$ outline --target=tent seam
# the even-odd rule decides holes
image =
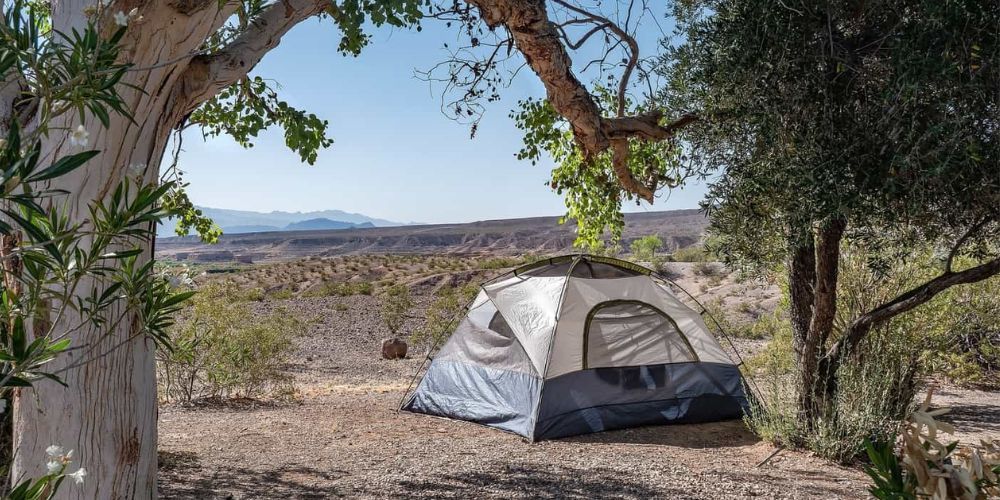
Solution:
[[[558,306],[556,312],[555,319],[547,351],[539,388],[539,395],[535,402],[536,406],[533,413],[530,424],[531,434],[530,440],[534,443],[538,416],[541,406],[548,369],[551,361],[551,356],[554,344],[555,336],[558,330],[559,321],[564,303],[565,293],[568,288],[573,270],[585,256],[581,254],[576,256],[570,265],[565,276],[565,280],[557,302]]]

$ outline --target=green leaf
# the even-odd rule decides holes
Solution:
[[[76,169],[101,152],[96,150],[91,150],[60,158],[49,167],[42,170],[30,176],[25,180],[28,182],[35,182],[47,180],[63,176]]]

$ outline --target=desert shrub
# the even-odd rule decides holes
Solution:
[[[707,261],[698,261],[693,266],[693,270],[696,275],[721,279],[721,276],[725,274],[725,270],[720,263]]]
[[[264,300],[266,296],[264,289],[260,287],[250,287],[252,288],[242,289],[242,298],[247,301],[260,302]]]
[[[413,305],[413,303],[408,286],[397,284],[388,287],[380,294],[381,308],[381,316],[386,327],[394,337],[403,325],[409,312]]]
[[[523,259],[511,257],[492,257],[487,259],[478,261],[478,265],[479,269],[488,270],[502,269],[514,267],[521,265],[523,263]]]
[[[410,339],[412,343],[439,346],[449,337],[460,319],[459,315],[464,311],[464,307],[475,297],[479,290],[478,286],[470,283],[459,287],[442,287],[438,292],[433,302],[428,306],[424,324],[412,333]]]
[[[707,251],[701,245],[694,245],[682,248],[681,248],[673,252],[670,257],[673,261],[682,262],[707,262],[717,260]]]
[[[782,328],[765,349],[749,361],[745,369],[758,383],[760,401],[754,401],[745,420],[750,428],[763,439],[782,446],[805,447],[826,458],[844,462],[854,459],[863,451],[865,439],[886,439],[897,431],[900,420],[908,414],[920,375],[916,352],[905,340],[885,330],[875,333],[859,347],[860,355],[850,357],[837,374],[838,391],[833,401],[822,401],[824,417],[812,428],[805,428],[797,414],[794,378],[795,374],[790,328]]]
[[[291,288],[287,287],[282,287],[265,294],[267,297],[273,300],[286,300],[290,299],[294,296],[294,292]]]
[[[309,290],[303,295],[309,297],[327,297],[334,296],[343,297],[357,295],[372,295],[375,286],[370,282],[360,281],[352,281],[350,282],[325,282],[316,287]]]
[[[300,321],[283,309],[260,315],[253,314],[243,291],[230,282],[205,284],[175,326],[170,329],[169,336],[173,346],[173,350],[158,350],[157,356],[161,398],[168,400],[188,401],[204,397],[239,397],[286,396],[292,392],[291,378],[282,370],[293,349],[293,339],[302,326]]]
[[[945,333],[936,335],[940,340],[933,351],[927,354],[927,360],[933,373],[959,385],[981,387],[988,389],[1000,389],[1000,278],[995,277],[990,279],[961,288],[948,290],[932,304],[929,313],[941,317],[939,329]]]
[[[760,339],[773,338],[781,332],[789,328],[788,322],[787,309],[780,307],[772,312],[759,314],[746,303],[741,303],[738,307],[738,311],[743,314],[745,318],[737,318],[735,314],[725,310],[722,300],[716,300],[705,304],[706,316],[706,323],[710,330],[718,337],[724,332],[732,337],[758,340]]]
[[[752,429],[764,438],[779,444],[807,447],[822,456],[842,461],[853,459],[863,452],[865,439],[877,442],[891,438],[898,429],[901,421],[912,409],[913,397],[922,381],[942,359],[952,359],[957,351],[953,333],[963,321],[954,294],[970,294],[988,299],[968,299],[965,304],[996,299],[983,289],[993,284],[987,283],[945,292],[926,305],[877,326],[859,346],[845,357],[836,379],[837,389],[834,399],[820,401],[823,417],[811,428],[802,428],[794,412],[797,394],[792,394],[793,360],[790,330],[782,328],[768,347],[748,363],[749,370],[769,378],[764,385],[763,403],[753,408],[747,420]],[[932,272],[933,256],[929,251],[924,259],[907,263],[889,273],[881,273],[870,268],[871,255],[857,249],[848,249],[842,255],[838,294],[837,331],[860,314],[897,295]],[[978,316],[988,323],[995,310]]]
[[[652,262],[657,253],[662,249],[663,243],[659,236],[654,234],[645,236],[632,241],[630,245],[630,249],[633,259],[644,262]]]

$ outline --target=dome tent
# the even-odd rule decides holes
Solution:
[[[702,422],[739,418],[748,406],[740,371],[710,332],[699,314],[680,302],[661,280],[647,268],[616,259],[587,255],[567,255],[532,263],[485,284],[454,332],[434,358],[413,394],[402,406],[402,410],[476,422],[515,433],[533,441],[642,425]]]

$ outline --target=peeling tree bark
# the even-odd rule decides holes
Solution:
[[[511,33],[517,48],[524,56],[528,64],[545,86],[548,100],[555,110],[570,123],[576,141],[587,157],[592,157],[611,148],[615,175],[623,188],[652,204],[659,179],[644,183],[633,176],[627,164],[628,157],[627,140],[632,139],[660,141],[671,139],[679,129],[697,120],[697,116],[692,114],[685,115],[666,125],[661,124],[663,113],[655,112],[632,116],[604,117],[600,108],[588,90],[577,78],[572,69],[572,61],[556,26],[549,18],[545,0],[469,0],[470,4],[478,8],[482,18],[490,28],[504,27]]]
[[[121,94],[133,114],[135,122],[113,115],[106,130],[93,117],[87,119],[91,148],[103,151],[83,167],[51,182],[48,187],[70,192],[60,201],[73,221],[87,221],[89,203],[106,197],[129,172],[129,166],[144,165],[143,180],[156,183],[170,133],[186,114],[227,85],[245,76],[294,24],[319,12],[319,1],[290,0],[269,9],[253,27],[234,44],[213,57],[191,57],[234,11],[232,3],[223,5],[213,0],[161,2],[121,1],[107,6],[108,13],[138,8],[143,20],[129,27],[122,56],[135,67],[123,81],[145,91],[141,92],[123,86]],[[141,335],[131,316],[116,326],[102,329],[82,328],[71,335],[72,345],[79,348],[56,359],[49,367],[60,373],[69,388],[45,382],[19,394],[14,405],[15,452],[13,480],[45,474],[45,448],[53,443],[74,450],[74,465],[87,468],[88,476],[82,487],[67,483],[59,491],[59,498],[99,499],[144,499],[156,497],[157,406],[153,342]],[[83,12],[90,2],[83,0],[67,0],[53,5],[53,25],[58,30],[80,29],[86,22]],[[55,133],[42,144],[43,163],[77,151],[65,137]],[[76,128],[78,116],[62,116],[52,127]],[[79,324],[80,318],[69,314],[61,320],[63,332]],[[0,121],[10,119],[10,107],[0,98]],[[151,244],[145,257],[152,258]]]

